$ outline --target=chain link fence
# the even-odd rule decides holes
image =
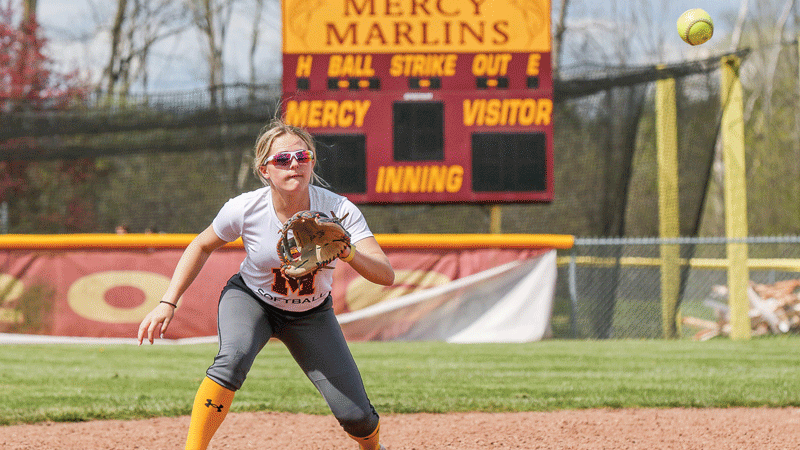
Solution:
[[[754,237],[737,240],[721,238],[686,238],[668,239],[644,238],[577,238],[573,249],[560,251],[557,297],[553,321],[554,337],[586,339],[631,338],[635,339],[664,338],[664,332],[661,285],[661,250],[663,245],[677,245],[680,249],[679,295],[676,308],[678,337],[702,339],[727,334],[727,269],[726,246],[730,243],[747,243],[750,284],[753,289],[750,293],[752,334],[799,333],[800,327],[800,236]]]

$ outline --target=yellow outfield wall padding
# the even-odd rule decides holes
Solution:
[[[438,249],[481,248],[544,248],[567,249],[572,248],[574,244],[574,236],[570,235],[538,234],[380,234],[375,237],[383,248],[434,248]]]
[[[18,234],[0,235],[0,249],[48,249],[52,250],[63,249],[137,249],[160,248],[185,248],[196,235],[192,234],[140,234],[132,233],[123,235],[111,234],[70,234],[24,235]]]
[[[70,249],[138,249],[161,248],[185,248],[196,235],[192,234],[144,234],[133,233],[124,235],[110,234],[74,234],[40,235],[18,234],[0,235],[0,249],[10,250],[17,249],[38,249],[47,250]],[[383,248],[420,248],[443,249],[496,248],[544,248],[567,249],[574,245],[574,235],[537,234],[377,234],[376,238]],[[225,246],[224,248],[244,248],[240,239]]]

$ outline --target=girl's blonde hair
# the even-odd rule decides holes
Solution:
[[[313,137],[305,129],[287,124],[281,118],[275,118],[260,131],[254,150],[253,170],[255,174],[262,182],[265,186],[269,185],[269,180],[262,175],[259,168],[264,165],[275,138],[288,134],[296,136],[302,140],[313,154],[316,162],[312,174],[311,182],[323,186],[329,186],[317,173],[317,168],[319,165],[316,148]]]

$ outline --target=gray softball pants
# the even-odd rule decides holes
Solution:
[[[378,425],[379,417],[368,399],[362,379],[333,311],[333,302],[330,296],[320,305],[307,312],[296,313],[279,310],[260,301],[237,274],[230,279],[221,294],[218,309],[219,352],[206,373],[209,378],[226,388],[235,391],[241,387],[257,355],[272,336],[283,342],[300,367],[322,395],[336,418],[347,433],[357,437],[365,437],[372,433]]]

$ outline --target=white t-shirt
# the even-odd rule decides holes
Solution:
[[[240,273],[246,285],[256,293],[263,302],[286,311],[303,312],[318,305],[330,294],[332,282],[332,269],[322,269],[299,279],[284,277],[280,271],[281,262],[276,250],[282,225],[275,212],[270,187],[260,189],[242,194],[227,201],[212,222],[213,229],[220,238],[230,243],[241,236],[247,255],[240,266]],[[359,209],[347,198],[320,187],[310,186],[310,209],[330,215],[331,211],[339,218],[344,217],[343,225],[351,235],[351,241],[355,243],[373,235]],[[336,260],[329,266],[335,266]]]

